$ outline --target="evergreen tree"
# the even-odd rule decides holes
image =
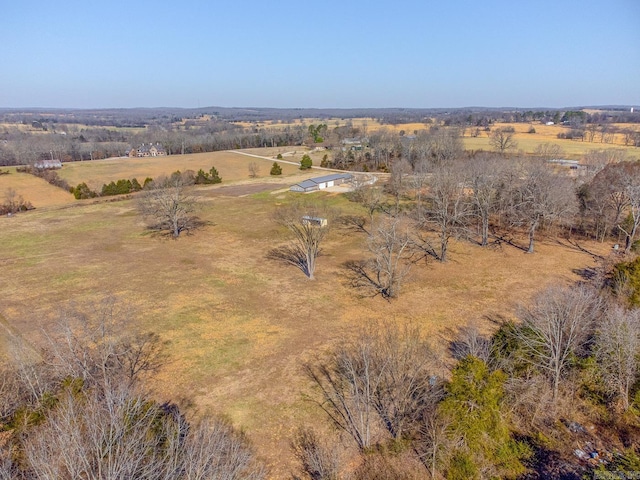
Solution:
[[[216,168],[212,166],[209,172],[210,176],[210,181],[209,183],[215,184],[223,182]]]
[[[309,155],[305,154],[302,158],[300,164],[300,169],[303,170],[310,169],[312,166],[312,160]]]
[[[280,165],[276,162],[274,162],[270,171],[270,175],[281,175],[282,173],[282,169]]]
[[[491,477],[511,478],[524,473],[525,469],[520,460],[531,454],[527,446],[512,439],[510,430],[502,404],[504,393],[504,386],[507,376],[501,371],[491,372],[486,363],[476,357],[468,356],[458,363],[454,369],[451,381],[447,387],[447,395],[440,407],[444,415],[452,420],[452,434],[463,439],[462,445],[453,450],[447,474],[447,478],[479,478],[479,471],[491,471]]]

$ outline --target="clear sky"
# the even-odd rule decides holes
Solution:
[[[0,0],[0,107],[62,107],[85,108],[130,107],[372,107],[560,107],[584,105],[640,104],[640,0],[412,0],[398,1],[326,0],[322,1],[264,0],[183,0],[170,2],[143,0],[76,1]]]

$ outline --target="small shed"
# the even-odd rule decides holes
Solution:
[[[306,225],[309,225],[323,227],[327,226],[328,222],[326,218],[320,217],[316,217],[306,215],[302,217],[302,223]]]

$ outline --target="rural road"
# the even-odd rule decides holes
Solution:
[[[279,159],[275,159],[272,157],[262,156],[239,151],[235,150],[229,150],[229,152],[256,158],[261,159],[267,160],[271,162],[277,161],[279,163],[284,163],[299,166],[301,162],[296,162]],[[342,173],[345,172],[350,173],[354,173],[343,170],[328,168],[324,167],[312,166],[311,168],[315,170],[322,170],[334,172],[338,172]]]

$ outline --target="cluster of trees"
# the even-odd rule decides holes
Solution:
[[[0,420],[2,427],[0,446],[0,478],[75,480],[81,478],[110,479],[180,480],[217,478],[234,479],[265,479],[266,469],[257,460],[249,443],[225,421],[213,418],[189,419],[177,405],[154,400],[145,385],[149,377],[166,361],[156,335],[137,330],[129,313],[110,298],[86,310],[71,306],[62,314],[54,328],[43,331],[43,348],[35,350],[19,337],[11,338],[12,362],[0,367]]]
[[[573,439],[599,444],[599,457],[608,460],[596,468],[615,471],[623,465],[638,467],[637,451],[622,449],[626,445],[637,445],[640,434],[640,310],[628,307],[626,298],[614,296],[610,287],[596,283],[567,286],[552,285],[538,294],[531,305],[519,308],[517,322],[496,319],[498,330],[491,336],[483,336],[472,322],[459,330],[449,345],[456,363],[448,370],[425,335],[415,325],[369,324],[356,338],[343,341],[331,351],[304,366],[314,386],[312,396],[341,435],[324,436],[309,428],[300,429],[292,443],[305,478],[320,479],[343,478],[344,472],[355,467],[353,478],[514,478],[534,470],[539,478],[578,478],[587,471],[587,465],[573,457]],[[598,423],[600,429],[589,436],[576,420]]]
[[[47,134],[30,132],[10,128],[0,133],[0,165],[27,165],[53,157],[64,162],[93,160],[111,157],[124,156],[126,151],[133,145],[159,142],[170,155],[208,152],[233,149],[275,146],[302,145],[310,133],[303,124],[281,128],[245,128],[233,123],[213,119],[206,122],[199,122],[192,126],[181,123],[168,123],[162,126],[153,126],[141,132],[137,130],[128,131],[103,128],[80,129],[76,126],[66,126],[56,133],[51,129]]]
[[[27,201],[12,188],[8,188],[5,192],[3,203],[0,204],[0,215],[13,214],[19,212],[35,209],[31,202]]]
[[[367,149],[340,149],[334,152],[334,159],[326,166],[348,170],[377,171],[390,172],[393,164],[404,160],[413,165],[419,161],[427,159],[434,161],[444,161],[454,158],[460,158],[464,156],[464,149],[460,130],[456,128],[432,127],[428,130],[416,131],[414,137],[410,139],[389,130],[381,129],[368,135]]]
[[[51,169],[43,169],[35,168],[31,166],[25,166],[23,167],[17,167],[16,170],[18,172],[25,173],[29,173],[33,175],[43,179],[52,185],[63,189],[71,192],[70,184],[69,186],[68,182],[60,177],[55,170]]]
[[[342,223],[366,235],[367,258],[347,263],[352,285],[366,294],[381,295],[386,298],[396,297],[412,266],[426,257],[442,262],[448,260],[451,239],[465,239],[483,247],[505,242],[532,254],[535,250],[536,239],[540,231],[582,235],[602,241],[610,238],[624,242],[624,253],[630,253],[637,239],[640,222],[640,164],[612,157],[610,152],[594,152],[589,158],[581,176],[570,176],[571,169],[547,162],[558,155],[555,147],[539,147],[537,159],[506,158],[500,155],[479,154],[461,159],[454,138],[437,135],[421,150],[413,149],[408,159],[395,160],[391,165],[391,177],[384,187],[365,185],[359,186],[350,198],[363,206],[363,214],[342,217]],[[296,220],[312,214],[298,211]],[[519,243],[524,236],[526,244]]]
[[[194,184],[214,184],[221,183],[222,179],[219,174],[216,168],[212,166],[208,173],[201,169],[195,174],[194,180]]]
[[[591,142],[607,143],[609,144],[614,143],[616,135],[621,136],[625,146],[640,146],[640,132],[631,128],[621,128],[608,123],[592,123],[584,125],[582,124],[571,125],[569,130],[558,133],[557,137],[561,139],[570,139]]]
[[[110,196],[124,194],[128,194],[134,192],[140,191],[143,187],[136,178],[130,179],[122,179],[115,182],[113,181],[108,184],[103,184],[100,195],[103,196]],[[146,179],[144,183],[148,183]],[[152,180],[148,179],[150,181]]]
[[[527,246],[518,247],[533,254],[537,234],[540,229],[548,230],[556,225],[568,228],[578,209],[574,182],[570,177],[557,173],[547,162],[530,160],[522,161],[495,156],[479,155],[467,160],[454,160],[418,163],[413,167],[407,163],[401,168],[395,165],[386,192],[376,186],[362,186],[351,197],[363,206],[365,213],[344,219],[348,225],[365,234],[369,259],[362,261],[349,263],[354,285],[388,298],[396,296],[412,264],[426,256],[445,263],[449,256],[449,244],[452,239],[466,239],[484,247],[505,241],[515,244],[513,237],[527,236]]]

